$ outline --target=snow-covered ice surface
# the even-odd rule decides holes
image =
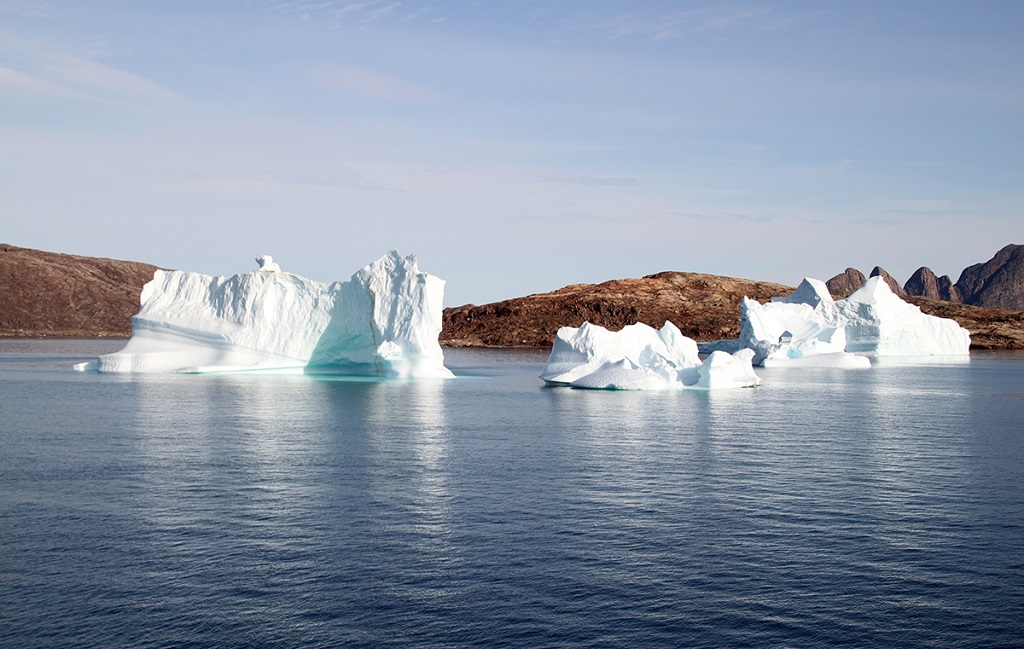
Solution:
[[[414,256],[403,257],[394,250],[356,272],[348,282],[323,283],[285,272],[268,256],[258,257],[259,269],[225,278],[180,271],[158,271],[142,291],[140,312],[132,319],[132,337],[121,351],[99,357],[95,363],[82,364],[78,369],[106,372],[189,372],[262,371],[319,373],[414,378],[447,378],[453,375],[445,366],[438,336],[441,330],[444,280],[420,271]]]
[[[724,352],[715,352],[702,362],[695,342],[682,334],[672,322],[666,322],[660,331],[642,323],[628,325],[616,333],[588,322],[577,328],[563,327],[558,331],[548,362],[540,376],[549,385],[567,385],[576,388],[633,390],[701,389],[706,390],[756,386],[761,382],[751,367],[752,352],[745,350],[734,355]]]
[[[833,300],[823,281],[806,278],[792,295],[762,304],[745,297],[741,306],[741,334],[734,346],[754,350],[754,364],[772,367],[822,366],[852,368],[870,367],[869,357],[947,355],[969,355],[970,333],[954,321],[928,315],[896,296],[881,277],[872,277],[858,290],[843,300]],[[721,341],[713,347],[727,348],[726,341]]]

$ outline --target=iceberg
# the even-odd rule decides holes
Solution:
[[[563,327],[559,329],[547,364],[540,376],[548,384],[594,389],[639,390],[697,389],[707,390],[757,386],[761,381],[752,370],[753,351],[743,350],[734,355],[718,350],[701,362],[696,342],[682,334],[676,326],[667,321],[660,331],[642,323],[628,325],[619,331],[614,332],[588,322],[577,328]]]
[[[415,256],[403,257],[395,250],[357,271],[347,282],[322,283],[283,271],[268,254],[257,258],[259,269],[229,277],[211,276],[197,273],[159,270],[142,290],[140,312],[132,318],[132,336],[121,351],[99,357],[94,363],[81,364],[77,369],[104,372],[176,372],[195,373],[237,371],[296,372],[408,378],[448,378],[454,375],[443,365],[443,354],[437,338],[441,330],[444,281],[419,270]]]
[[[842,300],[833,300],[824,282],[806,277],[792,295],[762,304],[745,297],[741,306],[741,332],[735,346],[754,351],[753,364],[767,367],[824,366],[846,368],[870,367],[870,357],[939,355],[969,355],[970,333],[954,321],[925,314],[916,306],[906,302],[894,294],[882,277],[871,277],[859,290]]]

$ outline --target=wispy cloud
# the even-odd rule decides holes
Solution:
[[[636,178],[620,177],[600,177],[584,175],[550,175],[541,177],[542,181],[558,184],[590,186],[620,187],[635,186],[640,184]]]
[[[51,9],[47,7],[44,3],[37,0],[4,0],[0,5],[0,15],[10,15],[24,17],[46,17],[51,15]]]
[[[84,94],[29,74],[5,67],[0,67],[0,92],[7,92],[30,97],[44,99],[75,100],[89,100],[88,96]]]
[[[949,217],[960,217],[973,214],[973,210],[947,199],[916,199],[896,202],[893,206],[890,213],[906,216]]]
[[[377,20],[394,13],[401,7],[401,2],[396,2],[368,10],[367,15],[368,20]]]
[[[180,99],[174,92],[142,76],[80,56],[60,51],[51,47],[0,34],[0,47],[6,52],[9,65],[0,69],[0,89],[30,98],[124,104],[156,102],[175,102]]]
[[[685,219],[715,222],[720,223],[724,222],[735,223],[770,223],[778,220],[780,216],[772,214],[755,214],[735,212],[722,212],[710,213],[688,212],[677,212],[670,215],[672,216],[681,217]]]
[[[389,0],[283,0],[271,0],[265,3],[266,10],[282,15],[296,15],[305,20],[310,20],[318,16],[324,16],[339,22],[352,22],[358,24],[366,24],[389,18],[398,21],[409,21],[425,17],[433,11],[430,7],[408,7],[402,3]]]
[[[667,13],[643,13],[634,11],[602,16],[578,16],[568,21],[577,26],[596,30],[613,39],[634,38],[658,41],[680,38],[687,34],[724,32],[733,30],[772,31],[788,29],[806,18],[796,15],[785,15],[761,6],[726,3],[720,3],[708,6]]]
[[[397,77],[362,68],[336,64],[326,64],[315,67],[309,75],[313,81],[322,86],[366,98],[390,101],[422,101],[435,99],[438,95],[433,89],[405,81]]]
[[[746,27],[762,28],[768,25],[776,23],[773,12],[767,8],[726,5],[716,5],[708,7],[680,12],[663,17],[666,23],[678,29],[684,29],[688,31],[714,31]]]

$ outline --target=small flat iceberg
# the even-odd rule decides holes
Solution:
[[[745,297],[741,306],[741,333],[732,348],[753,350],[753,364],[767,367],[817,367],[870,368],[870,358],[897,356],[963,356],[969,354],[970,333],[954,321],[924,314],[920,309],[896,296],[881,277],[872,277],[858,290],[844,300],[833,300],[824,282],[806,277],[793,294],[762,304]],[[727,341],[718,341],[712,348],[728,348]]]
[[[586,322],[578,328],[563,327],[558,331],[548,362],[540,376],[548,384],[590,389],[623,390],[661,390],[684,389],[710,390],[757,386],[761,381],[753,371],[751,361],[754,353],[746,349],[734,354],[717,351],[701,362],[696,342],[682,334],[672,322],[666,322],[660,331],[640,322],[614,332]]]
[[[257,258],[259,269],[225,278],[180,271],[158,271],[142,290],[140,311],[132,320],[132,337],[122,350],[76,366],[79,370],[120,373],[194,373],[250,371],[310,373],[407,378],[449,378],[454,375],[445,367],[438,337],[441,330],[444,280],[420,271],[414,256],[403,257],[395,250],[357,271],[347,282],[322,283],[282,271],[269,255]]]

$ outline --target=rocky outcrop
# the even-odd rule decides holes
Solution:
[[[926,297],[932,299],[942,299],[939,297],[938,278],[930,268],[926,267],[920,267],[908,280],[904,286],[904,290],[910,295]]]
[[[879,266],[875,266],[868,277],[881,276],[886,283],[895,295],[902,298],[905,298],[907,294],[899,284],[889,273]]]
[[[842,299],[847,297],[862,286],[863,286],[867,279],[859,270],[852,268],[847,268],[844,272],[837,275],[826,281],[826,285],[830,293],[834,299]]]
[[[782,285],[693,273],[667,272],[638,279],[615,280],[596,285],[582,284],[569,286],[551,293],[533,295],[481,306],[469,305],[445,309],[440,343],[448,347],[550,347],[559,326],[580,326],[585,320],[615,330],[638,321],[657,327],[670,320],[687,336],[701,342],[735,338],[739,333],[739,305],[744,295],[762,302],[792,293],[793,289]],[[1024,312],[976,307],[923,297],[907,296],[907,301],[919,306],[924,313],[955,320],[971,332],[973,349],[1024,349]]]
[[[854,268],[848,268],[843,272],[826,281],[826,285],[834,299],[841,299],[845,298],[864,285],[867,280],[863,273]],[[889,273],[879,266],[875,266],[868,277],[881,276],[893,293],[902,298],[906,296],[907,292]]]
[[[670,320],[687,336],[701,342],[738,337],[740,304],[744,295],[763,303],[773,297],[789,295],[794,289],[778,284],[695,273],[665,272],[637,279],[614,280],[600,284],[577,284],[547,293],[480,306],[470,305],[445,309],[440,343],[450,347],[549,347],[560,326],[580,326],[585,320],[614,330],[639,321],[658,328]],[[138,310],[142,286],[151,279],[157,267],[143,263],[58,254],[0,244],[0,335],[129,336],[131,318]],[[924,297],[906,297],[928,314],[954,319],[971,332],[973,349],[1024,349],[1024,311],[977,307]],[[860,287],[867,280],[857,270],[849,269],[829,282],[829,288],[837,299]],[[1011,250],[990,274],[987,286],[999,286],[999,277],[1014,277],[1015,253]]]
[[[616,331],[625,325],[642,322],[659,329],[667,321],[673,322],[683,334],[700,342],[738,337],[740,328],[740,304],[744,295],[763,302],[773,297],[787,295],[794,289],[778,284],[687,272],[663,272],[638,279],[613,280],[598,285],[586,284],[571,285],[550,293],[534,295],[481,306],[467,305],[445,310],[440,344],[448,346],[546,347],[551,345],[559,328],[563,326],[577,327],[587,321]]]
[[[944,300],[959,303],[963,302],[962,296],[947,274],[939,278],[929,267],[921,267],[908,279],[903,288],[907,295],[919,296],[937,300]]]
[[[939,299],[957,303],[964,303],[963,298],[958,288],[954,284],[948,275],[944,275],[938,278]]]
[[[129,336],[131,329],[131,317],[139,311],[141,288],[152,278],[158,267],[142,263],[53,253],[0,244],[0,335],[63,336]]]
[[[994,257],[987,262],[973,265],[965,269],[955,285],[963,297],[963,302],[977,306],[1024,310],[1024,246],[1011,244],[998,251]]]

